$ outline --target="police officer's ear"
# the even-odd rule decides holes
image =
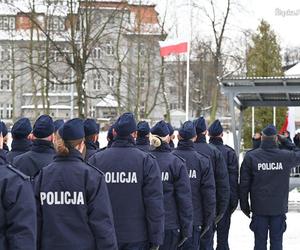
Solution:
[[[84,153],[85,149],[85,143],[83,139],[75,148],[82,154]]]
[[[135,139],[137,138],[137,131],[136,131],[132,133],[131,132],[131,136]]]
[[[191,139],[194,143],[197,139],[197,136],[196,136]]]
[[[113,137],[116,137],[117,135],[117,133],[115,129],[113,127],[112,134],[113,132]]]
[[[4,143],[2,132],[0,132],[0,150],[4,149],[3,148],[3,141]]]
[[[27,138],[28,140],[33,141],[34,139],[33,133],[30,133]]]

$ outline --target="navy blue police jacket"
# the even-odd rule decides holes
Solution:
[[[41,170],[35,180],[35,193],[37,201],[38,227],[38,244],[40,250],[72,250],[76,249],[85,250],[117,250],[117,244],[110,201],[103,173],[94,167],[87,164],[83,159],[79,151],[73,148],[68,156],[55,156],[54,161],[49,165]]]
[[[39,172],[42,168],[46,166],[52,162],[55,155],[55,151],[52,142],[43,140],[38,140],[38,139],[33,141],[33,144],[31,150],[21,155],[15,157],[13,161],[13,165],[22,172],[26,175],[27,175],[31,177],[35,177]]]
[[[147,241],[152,244],[159,245],[163,243],[164,221],[163,192],[160,171],[156,161],[151,155],[146,153],[135,147],[135,143],[133,138],[129,136],[124,138],[116,137],[111,147],[97,153],[90,158],[89,163],[95,166],[105,173],[105,177],[109,192],[113,210],[118,243],[129,243]]]
[[[300,164],[300,152],[297,152],[285,150],[280,150],[274,141],[262,141],[260,148],[247,152],[244,159],[241,167],[240,188],[240,206],[243,211],[252,212],[257,215],[268,216],[275,216],[285,214],[288,210],[289,181],[291,168],[296,167]],[[248,199],[250,193],[251,209]]]
[[[210,139],[210,143],[216,146],[216,147],[222,154],[224,158],[228,170],[230,189],[230,195],[229,208],[232,213],[236,208],[238,204],[239,194],[239,183],[238,185],[239,177],[239,165],[237,157],[235,152],[232,148],[228,146],[223,144],[223,142],[222,138],[218,137],[211,137]]]
[[[138,137],[136,140],[136,147],[142,150],[142,151],[149,152],[150,150],[150,141],[148,137]]]
[[[185,159],[190,181],[192,193],[193,209],[193,222],[194,226],[211,226],[215,218],[216,212],[216,195],[215,182],[213,170],[211,163],[210,158],[197,152],[194,147],[194,143],[191,140],[187,141],[179,141],[177,148],[172,153]]]
[[[32,144],[32,143],[30,140],[26,139],[20,139],[16,140],[13,140],[11,146],[11,151],[7,153],[7,161],[11,164],[12,164],[15,157],[22,154],[27,152],[31,150]]]
[[[162,145],[151,152],[156,158],[161,171],[161,178],[163,185],[164,198],[165,220],[165,230],[176,229],[180,229],[181,235],[185,237],[189,237],[192,235],[193,217],[193,211],[192,196],[190,182],[188,174],[186,167],[185,162],[182,158],[175,155],[171,153],[171,149],[168,143],[162,143]]]
[[[100,144],[90,141],[86,141],[85,143],[86,147],[86,151],[85,160],[87,161],[91,156],[99,151],[100,151],[99,147],[98,145]]]
[[[211,162],[214,174],[215,183],[216,189],[216,198],[217,202],[216,211],[217,215],[224,214],[228,207],[230,198],[230,187],[229,183],[228,170],[224,158],[222,154],[215,146],[211,144],[207,144],[205,135],[201,135],[197,137],[197,141],[193,144],[196,151],[209,157],[210,157]]]
[[[5,152],[0,149],[0,217],[0,250],[7,250],[17,249],[28,250],[36,250],[36,221],[37,223],[36,214],[36,206],[31,184],[30,182],[30,178],[8,165],[6,161]]]

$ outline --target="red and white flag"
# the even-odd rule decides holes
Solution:
[[[285,121],[279,133],[282,134],[283,132],[288,131],[290,132],[291,138],[293,138],[295,134],[296,128],[295,123],[295,119],[296,111],[294,107],[289,107],[288,109],[288,113],[285,119]]]
[[[168,40],[166,41],[161,41],[159,42],[160,46],[160,53],[161,57],[165,57],[170,55],[173,54],[177,55],[183,53],[187,53],[188,51],[188,42],[183,40]]]

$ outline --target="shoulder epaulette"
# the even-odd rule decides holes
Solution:
[[[87,162],[85,162],[88,166],[92,168],[98,172],[102,175],[104,175],[104,173],[100,170],[91,164]]]
[[[9,169],[18,175],[23,179],[26,180],[30,180],[30,177],[26,175],[17,169],[10,165],[7,165],[8,170]]]
[[[173,150],[172,154],[181,160],[181,161],[185,163],[187,161],[185,159],[180,156],[175,152]]]

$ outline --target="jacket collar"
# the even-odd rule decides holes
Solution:
[[[82,154],[77,150],[75,149],[71,149],[69,155],[67,156],[62,156],[57,154],[54,158],[54,161],[84,161]]]
[[[178,143],[177,149],[182,150],[194,150],[194,142],[191,140],[180,140]]]
[[[196,143],[207,143],[206,139],[206,135],[200,134],[199,135],[198,133],[197,138],[195,142]]]
[[[149,137],[138,137],[136,140],[136,145],[150,145],[150,142]]]
[[[218,145],[223,145],[223,139],[220,137],[210,137],[209,141],[211,144]]]
[[[262,149],[271,149],[278,148],[278,144],[273,140],[262,140],[260,146]]]
[[[31,150],[38,153],[55,153],[54,147],[52,142],[43,140],[42,140],[37,139],[33,141],[32,148]]]
[[[153,151],[164,152],[171,152],[172,150],[169,144],[164,142],[163,142],[160,147],[154,149],[156,150]]]
[[[86,148],[88,149],[95,150],[99,149],[98,144],[96,142],[90,141],[85,141]]]
[[[17,139],[16,141],[16,139],[12,141],[12,151],[30,151],[32,144],[32,142],[30,140],[26,139]]]
[[[114,139],[114,140],[111,146],[112,148],[117,147],[133,147],[135,146],[135,142],[133,137],[131,136],[122,137],[116,136]]]

